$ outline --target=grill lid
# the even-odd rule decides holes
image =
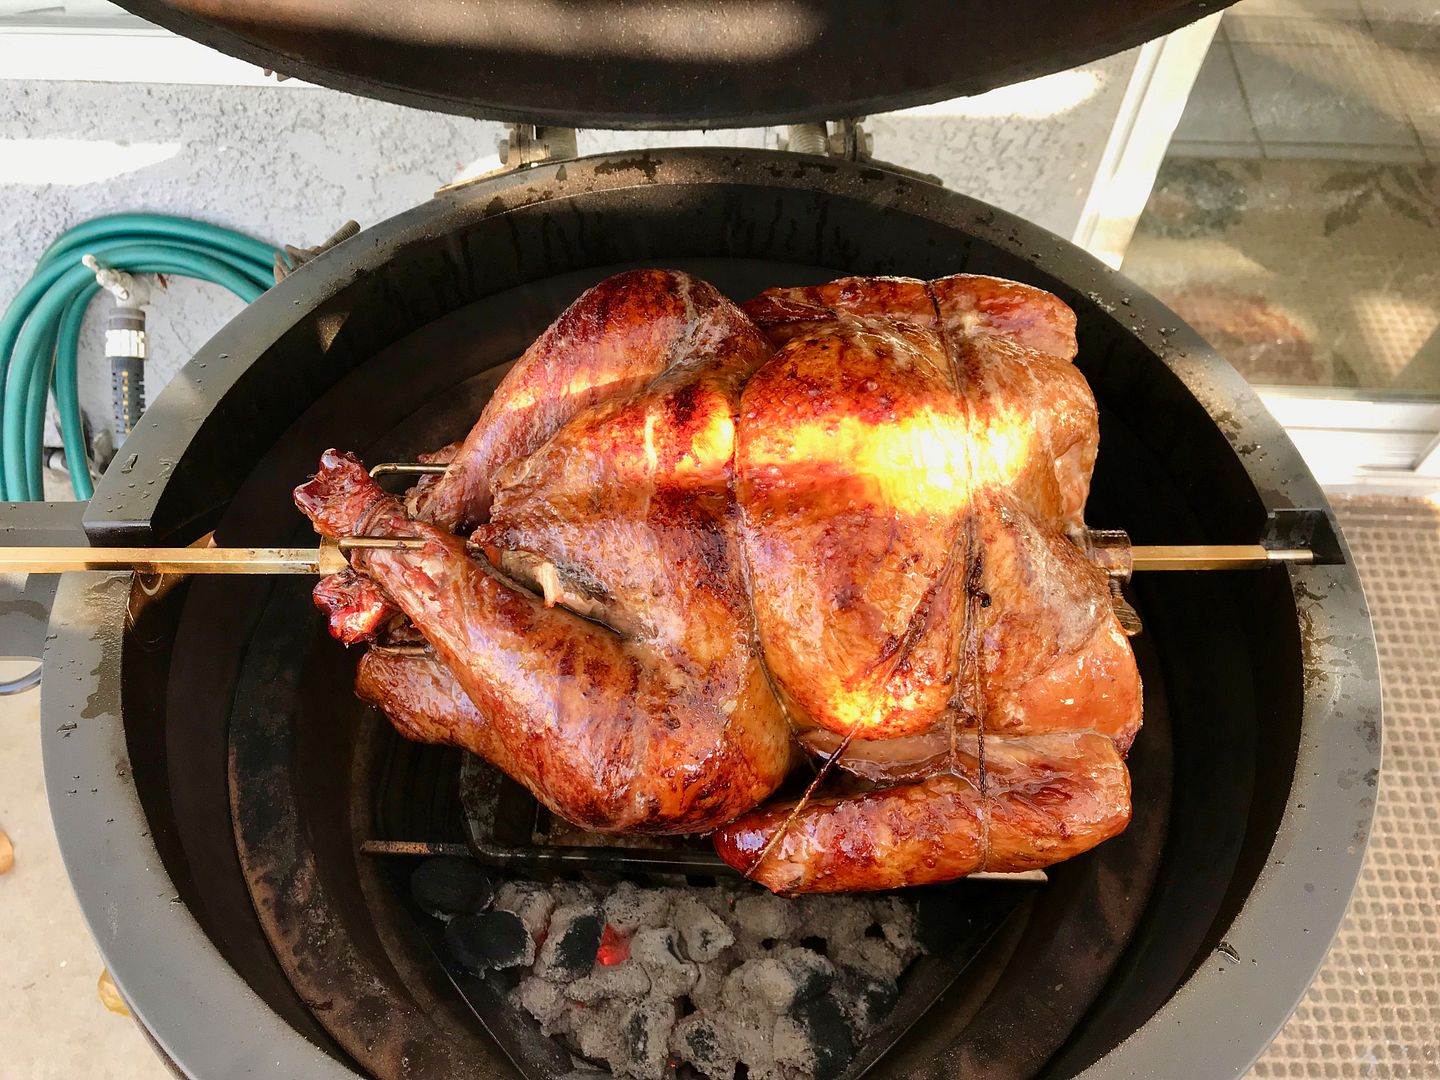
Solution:
[[[1091,61],[1161,35],[1224,6],[1228,0],[1016,0],[1004,5],[976,0],[411,0],[117,0],[125,8],[175,32],[265,68],[344,91],[426,109],[502,120],[575,127],[687,129],[795,123],[871,114],[984,91]]]

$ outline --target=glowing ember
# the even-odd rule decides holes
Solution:
[[[596,956],[597,964],[604,966],[612,966],[622,963],[630,957],[631,949],[631,935],[620,933],[607,924],[603,930],[600,944]]]

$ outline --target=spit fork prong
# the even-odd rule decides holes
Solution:
[[[419,550],[424,548],[429,541],[419,537],[377,537],[361,536],[338,538],[322,537],[319,542],[317,556],[318,573],[325,576],[341,572],[348,567],[347,553],[358,550]]]
[[[411,657],[431,657],[435,655],[432,647],[427,644],[417,643],[405,643],[383,644],[377,643],[370,645],[370,651],[387,655]]]
[[[371,477],[378,477],[386,475],[440,475],[447,471],[448,465],[441,463],[398,462],[385,462],[374,465],[369,471]]]

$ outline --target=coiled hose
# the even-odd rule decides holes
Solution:
[[[72,486],[77,499],[89,499],[93,493],[78,395],[77,366],[78,338],[87,305],[99,289],[93,272],[81,264],[83,255],[93,255],[102,266],[132,273],[162,273],[196,278],[223,286],[249,304],[273,282],[273,247],[231,229],[182,218],[152,214],[116,214],[90,220],[67,231],[44,253],[32,277],[0,318],[0,500],[33,501],[43,498],[43,435],[47,396],[53,390]]]

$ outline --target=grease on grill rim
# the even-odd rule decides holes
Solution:
[[[645,888],[626,881],[610,887],[564,882],[509,881],[488,893],[475,887],[485,872],[457,859],[431,859],[415,870],[410,885],[418,905],[446,924],[445,940],[454,961],[479,977],[497,978],[511,1005],[572,1053],[578,1075],[610,1075],[636,1080],[694,1077],[727,1080],[741,1074],[756,1080],[830,1080],[843,1074],[864,1041],[888,1017],[899,998],[898,978],[921,952],[913,903],[895,897],[823,896],[783,899],[745,885]],[[471,900],[481,895],[490,910],[478,911]],[[435,892],[446,892],[445,903],[435,903]]]

